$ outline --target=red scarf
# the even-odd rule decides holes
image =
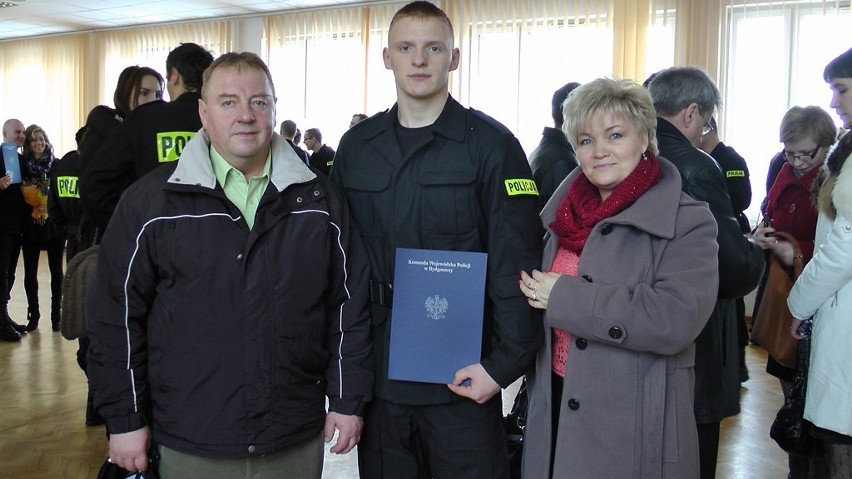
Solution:
[[[584,174],[580,174],[570,185],[568,194],[564,197],[557,211],[556,218],[550,226],[559,238],[559,244],[579,256],[593,227],[601,221],[616,215],[630,206],[660,178],[660,168],[658,159],[649,149],[635,168],[611,193],[602,203],[598,188],[589,181]]]

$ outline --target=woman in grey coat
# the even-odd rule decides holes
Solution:
[[[698,441],[693,410],[695,340],[714,307],[718,280],[716,226],[707,206],[682,193],[679,171],[665,159],[656,156],[656,113],[647,90],[629,80],[599,79],[577,88],[564,104],[564,132],[577,153],[580,167],[564,180],[540,215],[548,231],[542,271],[522,272],[519,286],[533,308],[545,309],[547,344],[538,355],[535,372],[527,376],[531,389],[523,472],[525,478],[693,478],[698,476]]]

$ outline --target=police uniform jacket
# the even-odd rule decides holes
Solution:
[[[196,92],[187,92],[171,102],[157,101],[142,105],[133,110],[126,120],[114,129],[90,161],[86,159],[81,178],[81,199],[86,212],[97,226],[104,230],[124,190],[132,183],[157,167],[177,159],[188,141],[202,127],[198,112],[198,101],[201,95]]]
[[[132,431],[150,424],[155,441],[181,452],[206,457],[258,457],[317,436],[324,426],[326,395],[331,411],[349,415],[360,414],[373,389],[369,339],[367,259],[340,192],[329,180],[312,172],[277,134],[273,135],[270,181],[260,201],[252,230],[218,184],[209,157],[209,139],[201,132],[188,145],[180,161],[158,169],[128,188],[101,242],[94,279],[87,296],[86,317],[91,344],[87,369],[96,406],[111,434]]]
[[[546,316],[546,345],[538,355],[535,374],[527,376],[530,396],[524,455],[524,478],[614,478],[681,479],[698,477],[698,447],[693,404],[695,340],[714,307],[718,277],[715,222],[706,205],[683,193],[677,168],[660,157],[661,178],[628,208],[594,226],[580,255],[578,276],[563,275],[556,281],[550,294]],[[551,330],[554,326],[572,334],[561,402],[555,457],[552,457],[552,363]],[[562,183],[541,215],[543,225],[551,225],[571,184],[583,172],[577,169]],[[549,229],[543,259],[545,267],[551,265],[559,247],[559,238]]]
[[[540,206],[544,206],[564,179],[578,164],[574,151],[564,134],[561,130],[550,127],[545,127],[539,144],[529,157],[530,165],[540,193]]]
[[[386,293],[393,281],[395,251],[397,247],[482,252],[488,253],[482,353],[481,363],[490,376],[503,387],[508,386],[532,365],[535,353],[542,343],[541,317],[530,308],[518,289],[519,272],[539,267],[542,231],[537,219],[537,198],[529,167],[519,143],[505,127],[481,113],[464,107],[450,97],[434,124],[429,139],[404,157],[395,134],[398,106],[360,122],[346,132],[337,151],[331,178],[343,188],[368,251],[371,268],[373,339],[376,363],[376,397],[405,404],[440,404],[462,399],[443,385],[388,380],[389,327],[392,302]]]
[[[335,150],[327,145],[322,145],[320,149],[310,155],[309,160],[310,165],[327,176],[330,174],[335,156]]]
[[[750,205],[752,198],[752,194],[749,171],[745,159],[731,147],[720,141],[710,153],[711,157],[716,160],[723,172],[727,189],[731,200],[733,210],[743,233],[750,232],[750,224],[744,212]]]
[[[706,326],[696,341],[696,381],[695,412],[698,424],[714,423],[724,418],[739,413],[739,398],[740,394],[737,321],[734,298],[745,296],[756,287],[763,273],[765,262],[762,249],[744,236],[734,214],[722,171],[716,161],[704,152],[692,146],[689,141],[674,125],[658,117],[657,122],[657,137],[660,154],[674,164],[680,173],[682,181],[682,190],[697,200],[707,202],[717,224],[719,275],[718,300]]]

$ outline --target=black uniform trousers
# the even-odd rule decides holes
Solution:
[[[467,399],[452,403],[432,405],[403,405],[375,398],[367,407],[364,414],[365,425],[358,449],[360,477],[366,479],[509,479],[508,452],[502,417],[502,399],[499,393],[483,405]]]

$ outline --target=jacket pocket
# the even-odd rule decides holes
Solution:
[[[456,170],[422,171],[419,181],[423,189],[421,221],[423,231],[430,235],[441,236],[467,235],[476,230],[478,212],[484,205],[478,205],[475,185],[476,173],[473,168]]]
[[[361,234],[368,236],[381,236],[387,229],[387,220],[391,203],[389,196],[387,192],[391,181],[390,171],[385,172],[379,171],[355,171],[348,175],[345,186],[347,199],[349,203],[351,213],[359,227]]]

